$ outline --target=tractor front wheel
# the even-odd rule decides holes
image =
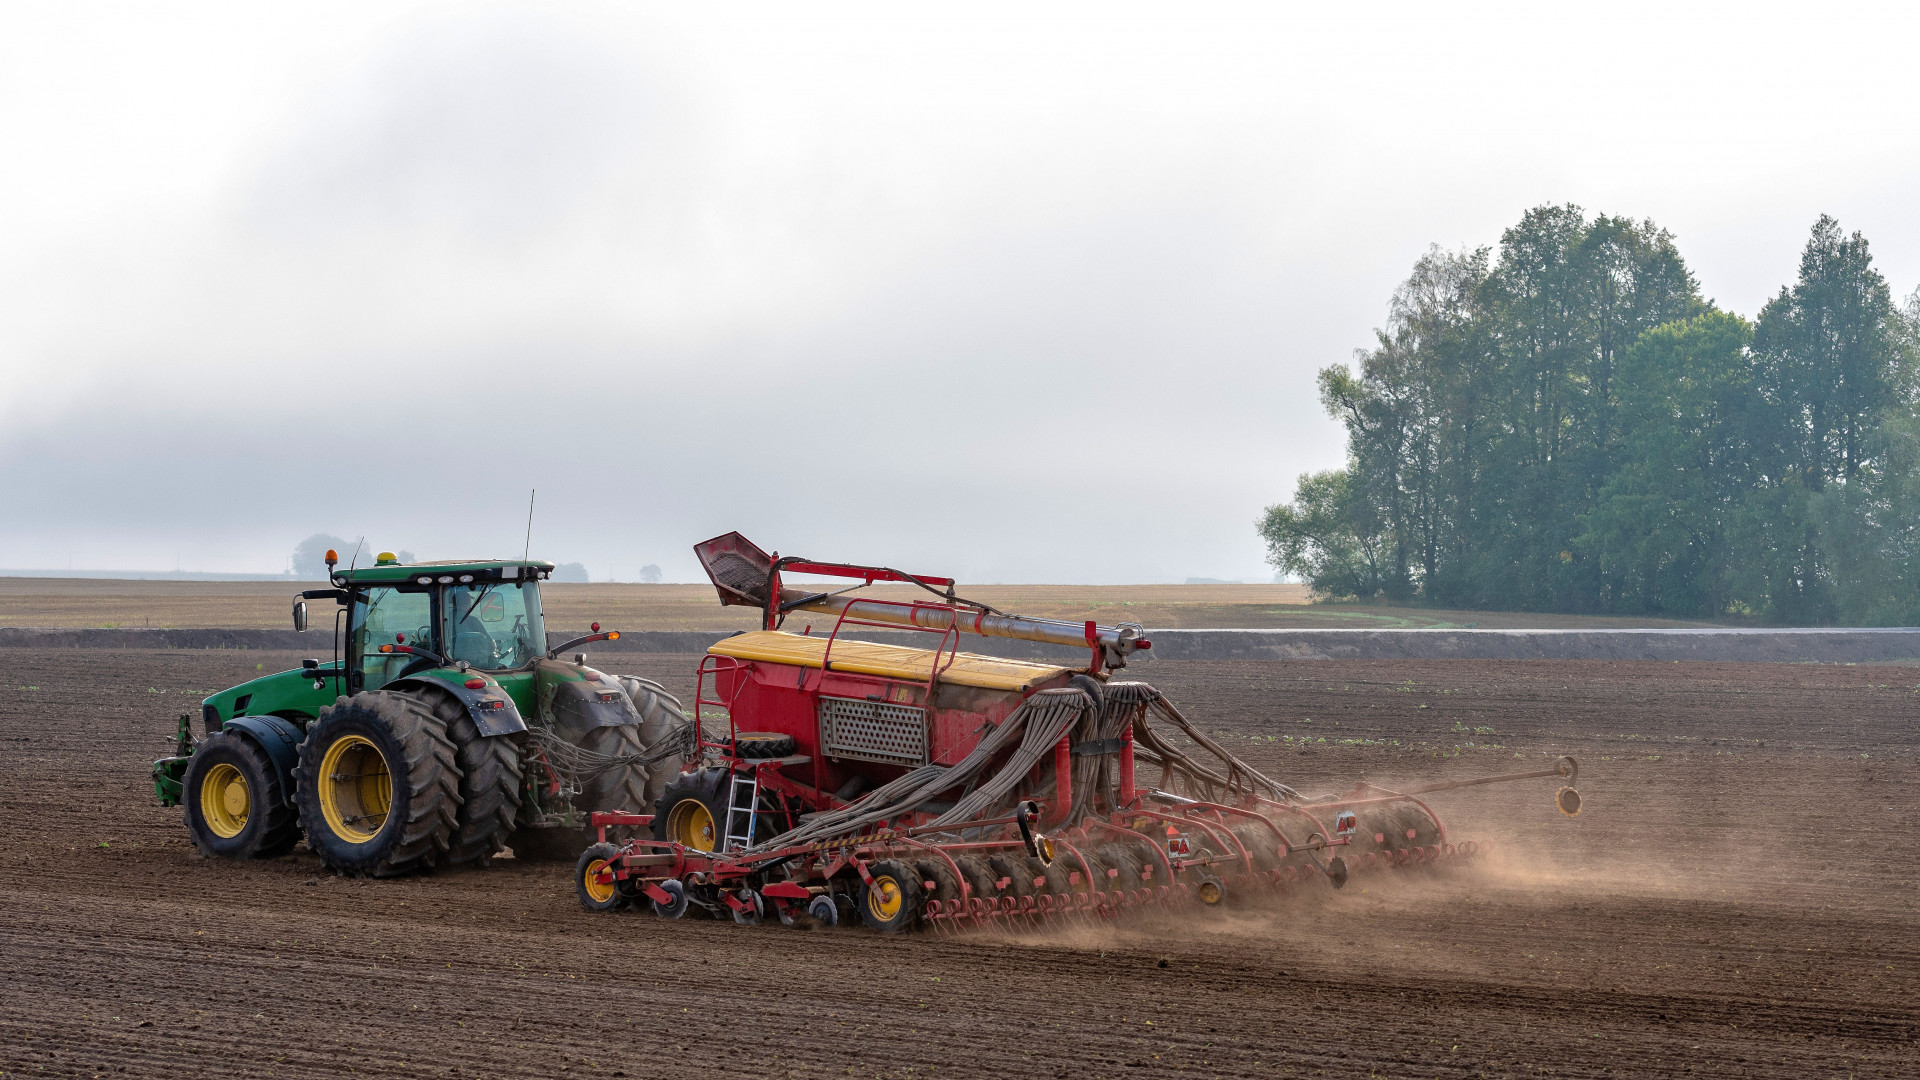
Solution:
[[[393,692],[373,691],[357,694],[323,710],[304,740],[296,773],[299,817],[310,847],[330,869],[353,875],[391,876],[433,866],[449,849],[461,803],[456,749],[442,721],[419,699]]]
[[[286,803],[280,777],[268,758],[252,741],[234,732],[220,732],[206,738],[192,754],[183,778],[182,797],[189,834],[198,849],[205,855],[240,859],[276,857],[288,853],[301,838],[297,813]]]

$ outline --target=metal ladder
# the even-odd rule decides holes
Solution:
[[[758,792],[758,768],[746,773],[732,773],[730,786],[728,815],[722,847],[723,851],[735,851],[751,847],[754,841]],[[743,825],[738,822],[743,815],[745,820]],[[745,792],[744,802],[742,798],[743,788]]]

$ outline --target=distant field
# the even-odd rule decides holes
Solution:
[[[1153,629],[1276,628],[1447,628],[1476,625],[1491,628],[1568,628],[1696,625],[1676,621],[1400,608],[1368,605],[1313,604],[1304,585],[987,585],[962,587],[961,595],[1016,613],[1077,621],[1134,622]],[[292,593],[322,584],[281,581],[205,582],[0,577],[0,626],[71,628],[288,628]],[[722,608],[709,585],[582,584],[544,584],[542,605],[553,629],[579,629],[594,621],[622,630],[732,630],[756,626],[756,614],[743,608]],[[868,594],[897,599],[925,593],[895,585],[869,589]],[[315,607],[317,624],[330,617],[323,608]],[[809,616],[798,612],[792,618],[804,624]]]

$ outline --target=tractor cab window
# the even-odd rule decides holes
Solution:
[[[404,642],[431,649],[431,593],[421,588],[374,587],[356,592],[349,616],[348,653],[350,663],[357,661],[362,677],[361,690],[376,690],[393,680],[416,657],[406,654],[381,654],[380,645],[397,643],[397,638],[404,634]]]
[[[477,583],[444,587],[442,594],[442,619],[449,646],[448,659],[465,661],[477,668],[495,670],[520,667],[545,654],[546,648],[537,584],[530,582]]]

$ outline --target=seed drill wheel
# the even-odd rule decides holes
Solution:
[[[728,772],[723,769],[707,769],[678,775],[668,785],[654,809],[653,839],[674,842],[695,850],[712,851],[719,849],[722,841],[722,827],[727,818],[728,795],[727,788]]]
[[[322,711],[302,745],[295,779],[300,820],[310,847],[330,869],[354,875],[390,876],[433,866],[448,850],[455,831],[460,801],[456,748],[443,723],[421,700],[397,693],[376,691],[358,694]]]
[[[910,929],[917,923],[920,912],[922,888],[913,871],[903,863],[886,860],[873,864],[869,869],[871,880],[863,884],[859,909],[863,921],[871,928],[885,932],[900,932]]]
[[[652,909],[656,915],[666,918],[677,919],[685,916],[689,908],[689,902],[683,884],[677,880],[670,879],[659,883],[658,888],[669,896],[669,903],[663,903],[657,900],[650,901]]]
[[[826,927],[835,927],[839,921],[838,908],[831,896],[817,895],[810,900],[807,907],[808,914],[820,925]]]
[[[596,843],[585,850],[578,859],[575,871],[575,881],[578,897],[584,909],[594,912],[616,911],[627,906],[628,901],[613,880],[599,881],[600,874],[607,869],[620,849],[612,843]]]
[[[300,839],[297,813],[285,803],[279,777],[262,751],[243,735],[223,731],[206,738],[192,755],[183,779],[183,801],[189,832],[197,848],[206,855],[233,858],[271,858],[287,853]]]

